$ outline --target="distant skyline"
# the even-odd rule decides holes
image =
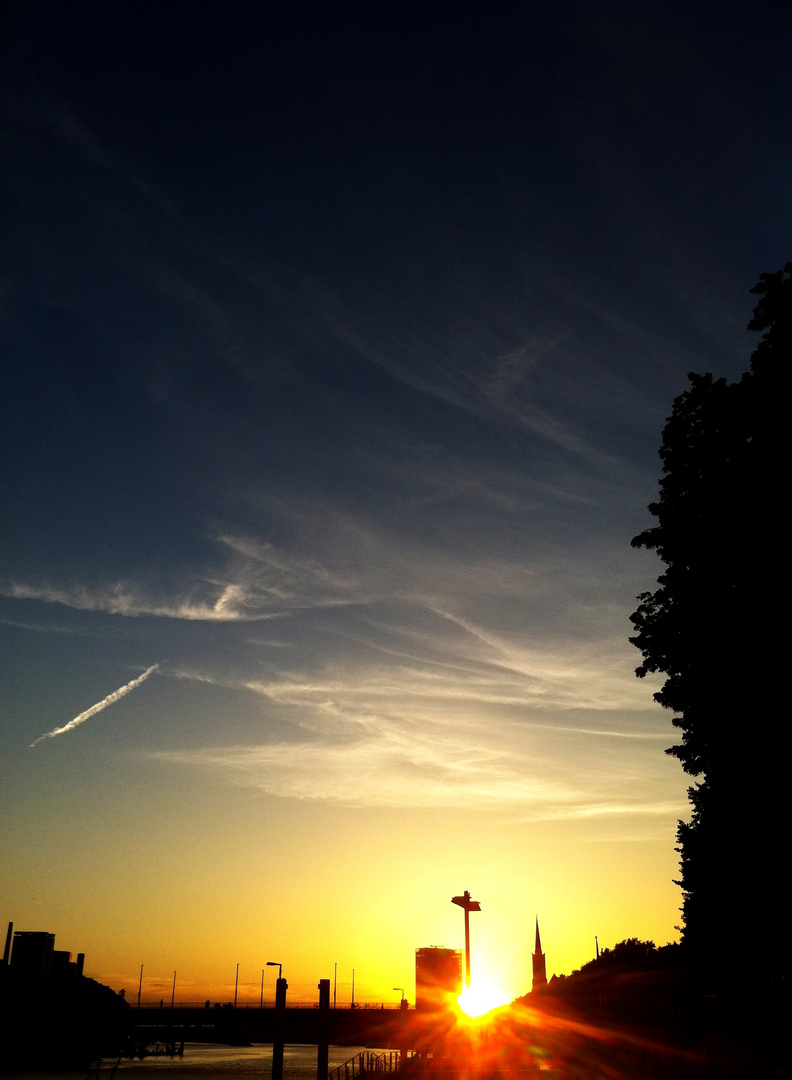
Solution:
[[[662,564],[629,540],[651,523],[663,423],[690,370],[736,379],[749,366],[751,286],[790,259],[789,19],[781,5],[696,12],[681,4],[558,5],[551,11],[510,4],[260,4],[30,3],[7,10],[0,45],[3,167],[0,176],[0,347],[6,362],[0,627],[3,648],[0,915],[19,929],[53,931],[59,947],[86,953],[86,974],[135,996],[140,963],[150,999],[178,973],[177,998],[231,1000],[237,962],[241,995],[257,1000],[265,961],[282,961],[293,1000],[312,1000],[319,978],[354,979],[358,1000],[390,1000],[393,986],[413,986],[416,947],[464,947],[452,896],[468,888],[483,906],[472,922],[472,966],[515,996],[528,991],[537,914],[550,975],[572,970],[624,937],[673,941],[680,916],[675,832],[690,781],[663,751],[676,737],[628,640],[636,594],[652,588]]]

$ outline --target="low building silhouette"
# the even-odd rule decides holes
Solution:
[[[0,971],[0,1014],[9,1033],[28,1033],[28,1038],[10,1038],[3,1045],[3,1070],[9,1072],[84,1070],[99,1057],[119,1054],[124,1033],[124,1020],[128,1007],[118,993],[83,975],[84,954],[80,953],[75,964],[69,951],[54,949],[55,935],[48,932],[14,931],[10,923]]]

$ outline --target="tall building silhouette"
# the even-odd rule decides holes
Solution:
[[[541,942],[537,916],[536,921],[535,948],[532,958],[533,973],[532,982],[532,993],[547,986],[546,967],[546,958],[541,949]]]
[[[54,949],[55,935],[49,932],[13,931],[13,923],[9,923],[8,933],[5,951],[3,955],[3,964],[9,966],[18,975],[29,977],[60,977],[71,971],[82,977],[84,967],[85,953],[78,953],[76,964],[72,960],[72,954],[68,951]],[[13,932],[13,942],[11,938]]]
[[[446,1006],[448,997],[457,998],[462,991],[462,955],[460,951],[438,947],[425,947],[416,950],[416,995],[415,999],[416,1009],[420,1011],[442,1008]]]
[[[10,967],[20,974],[50,977],[53,961],[55,935],[47,932],[16,931],[13,936],[13,946],[10,957]]]

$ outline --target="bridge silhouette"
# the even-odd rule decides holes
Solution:
[[[237,1008],[175,1007],[171,1009],[129,1009],[130,1039],[140,1048],[155,1043],[176,1047],[183,1042],[208,1042],[234,1045],[273,1044],[273,1080],[282,1080],[283,1044],[313,1045],[317,1047],[317,1080],[376,1080],[379,1073],[397,1074],[407,1080],[493,1080],[528,1080],[539,1070],[528,1042],[503,1030],[507,1043],[471,1034],[450,1009],[421,1009]],[[328,1045],[369,1048],[361,1053],[358,1048],[348,1061],[330,1076],[327,1065]]]
[[[417,1013],[399,1009],[362,1008],[321,1010],[317,1008],[288,1007],[284,1009],[179,1006],[171,1008],[130,1008],[126,1020],[135,1042],[143,1043],[183,1041],[198,1041],[237,1044],[248,1042],[272,1042],[279,1039],[287,1043],[311,1045],[325,1042],[335,1045],[354,1045],[406,1049],[415,1038]]]

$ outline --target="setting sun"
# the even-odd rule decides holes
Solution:
[[[509,999],[508,995],[490,979],[486,976],[478,976],[472,979],[470,986],[463,989],[457,1000],[460,1009],[469,1017],[478,1017],[507,1003]]]

